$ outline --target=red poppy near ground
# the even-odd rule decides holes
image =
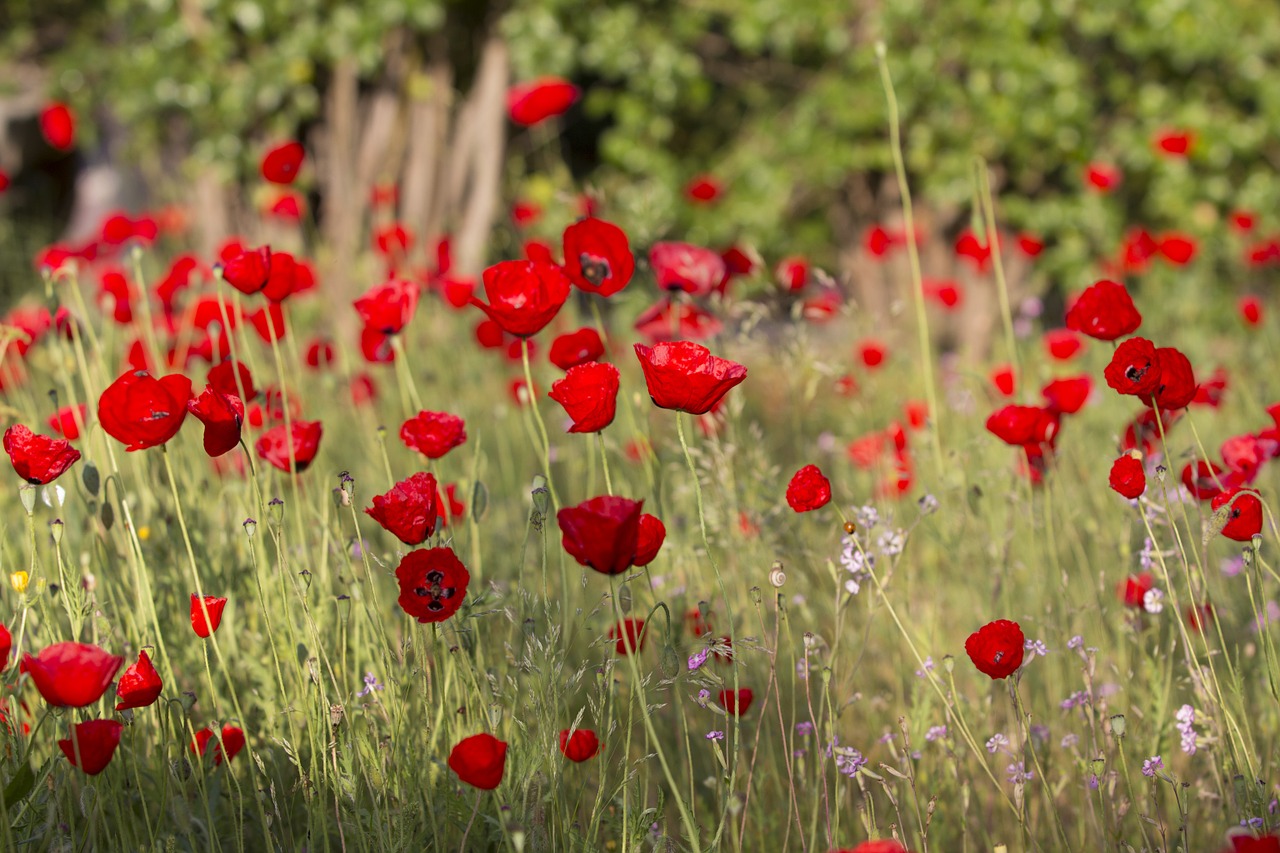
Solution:
[[[612,423],[616,413],[616,400],[619,389],[619,373],[616,367],[606,362],[589,362],[569,369],[564,377],[554,382],[548,396],[562,406],[573,422],[567,431],[571,433],[586,433],[599,432]]]
[[[997,366],[993,369],[990,375],[990,379],[993,386],[999,394],[1005,397],[1012,397],[1015,392],[1015,379],[1013,369],[1011,365],[1006,364]]]
[[[1125,340],[1118,346],[1103,373],[1109,386],[1120,394],[1135,396],[1149,396],[1158,389],[1161,383],[1161,367],[1155,346],[1146,338],[1136,337]]]
[[[712,250],[686,243],[676,242],[658,242],[651,247],[649,258],[659,288],[665,291],[680,291],[697,296],[709,295],[723,280],[726,270],[724,259]]]
[[[412,319],[420,296],[420,286],[415,282],[397,279],[392,280],[372,288],[353,303],[355,308],[368,328],[374,329],[384,335],[399,334]]]
[[[537,333],[551,321],[566,301],[571,287],[569,279],[561,268],[552,264],[526,261],[504,261],[487,268],[483,274],[484,287],[489,305],[472,296],[470,303],[480,308],[509,334],[527,338]]]
[[[615,641],[615,652],[619,655],[625,655],[637,651],[643,651],[645,641],[647,637],[645,625],[645,620],[627,617],[610,629],[608,637],[611,641]]]
[[[211,387],[207,387],[200,395],[187,402],[187,410],[204,424],[203,447],[210,457],[220,456],[235,448],[239,444],[244,418],[244,405],[238,396],[225,394]]]
[[[722,184],[713,175],[697,175],[684,186],[684,195],[690,201],[696,204],[709,204],[717,200],[722,192]]]
[[[1023,662],[1025,638],[1017,622],[1000,619],[987,624],[969,636],[964,648],[977,669],[994,680],[1006,678],[1016,672]]]
[[[1157,386],[1150,395],[1140,393],[1139,398],[1149,406],[1163,410],[1176,410],[1184,408],[1196,397],[1196,386],[1194,372],[1188,358],[1177,349],[1169,347],[1155,349],[1156,367],[1153,372],[1159,376]]]
[[[1109,164],[1098,162],[1088,164],[1085,173],[1085,179],[1089,186],[1103,193],[1108,192],[1118,186],[1122,180],[1122,174],[1118,168]]]
[[[713,356],[707,348],[692,342],[681,341],[658,343],[651,347],[635,343],[634,348],[645,376],[647,388],[652,401],[657,407],[699,415],[707,413],[721,400],[728,391],[745,380],[748,368],[735,362]]]
[[[222,279],[234,288],[244,294],[249,295],[260,292],[267,284],[270,276],[272,261],[272,254],[269,246],[264,245],[256,249],[241,250],[222,260],[219,268]]]
[[[1154,146],[1157,152],[1167,155],[1180,156],[1185,156],[1190,150],[1194,137],[1191,132],[1184,130],[1165,130],[1158,133],[1154,139]]]
[[[405,446],[421,453],[429,459],[441,458],[451,450],[463,444],[467,438],[464,419],[445,412],[436,412],[424,410],[404,422],[400,430],[400,437]]]
[[[504,775],[506,755],[508,744],[487,733],[480,733],[463,739],[452,749],[448,759],[448,765],[458,776],[461,781],[480,790],[492,790],[498,787]]]
[[[554,339],[548,354],[549,360],[562,370],[567,371],[576,366],[597,361],[604,353],[604,346],[599,334],[594,328],[584,327],[573,332],[560,335]]]
[[[643,502],[617,496],[600,496],[585,501],[576,506],[561,508],[557,514],[557,521],[561,531],[563,548],[580,564],[607,575],[615,575],[624,572],[632,565],[638,549]]]
[[[243,730],[230,724],[224,724],[221,730],[221,741],[211,727],[207,727],[196,732],[190,748],[193,753],[202,756],[212,754],[214,765],[218,766],[222,764],[224,759],[224,747],[226,760],[233,760],[246,744],[246,739]]]
[[[304,160],[306,150],[298,141],[288,141],[268,150],[262,159],[260,169],[263,178],[269,182],[281,185],[289,185],[295,180]]]
[[[82,403],[72,406],[66,406],[61,408],[47,420],[47,424],[53,431],[69,441],[78,440],[87,422],[87,404]]]
[[[323,432],[323,427],[321,421],[307,421],[295,420],[290,423],[291,430],[287,432],[284,423],[273,427],[263,434],[255,444],[255,451],[259,457],[281,471],[289,473],[291,469],[291,455],[295,474],[306,470],[314,460]]]
[[[1180,266],[1189,263],[1196,254],[1197,246],[1193,238],[1183,234],[1171,233],[1162,236],[1159,242],[1159,251],[1170,263]]]
[[[1121,284],[1105,279],[1097,282],[1081,293],[1072,303],[1066,314],[1066,325],[1068,329],[1077,331],[1096,339],[1110,341],[1131,333],[1141,325],[1142,319],[1125,287]]]
[[[123,724],[116,720],[98,719],[78,723],[73,726],[71,738],[57,740],[57,744],[70,763],[89,776],[95,776],[102,772],[110,762],[118,746],[123,729]]]
[[[75,139],[76,121],[74,114],[66,104],[59,102],[53,102],[46,105],[42,110],[39,116],[39,125],[44,139],[53,147],[59,150],[66,151],[73,147]]]
[[[577,86],[559,77],[545,76],[536,79],[516,84],[509,88],[507,94],[507,109],[513,123],[528,127],[564,113],[579,99],[581,92]]]
[[[671,299],[664,297],[638,316],[634,326],[635,330],[652,343],[683,339],[696,341],[704,340],[719,334],[723,327],[721,320],[710,312],[691,302],[673,303]]]
[[[798,292],[804,288],[810,277],[810,266],[808,260],[801,256],[791,256],[780,261],[774,272],[775,278],[782,288],[790,292]]]
[[[1046,331],[1043,337],[1043,342],[1047,352],[1052,359],[1059,361],[1067,361],[1071,359],[1081,351],[1083,344],[1078,333],[1070,329],[1058,328]]]
[[[831,488],[829,480],[816,465],[810,464],[798,470],[789,482],[786,492],[786,500],[791,509],[798,513],[813,511],[826,505],[831,500]]]
[[[20,665],[20,672],[29,674],[39,693],[49,705],[57,707],[83,707],[98,701],[109,686],[124,659],[110,654],[97,646],[73,642],[59,642],[46,647],[36,656],[25,654]]]
[[[1240,487],[1233,487],[1213,497],[1211,501],[1211,507],[1215,513],[1229,506],[1226,515],[1227,520],[1221,531],[1223,536],[1236,541],[1247,542],[1255,535],[1261,532],[1263,520],[1262,504],[1254,492]]]
[[[719,704],[725,709],[729,716],[745,716],[753,701],[754,695],[752,688],[742,688],[736,691],[726,690],[720,691],[718,697]]]
[[[172,374],[157,380],[143,369],[124,373],[101,394],[98,407],[98,420],[108,434],[125,445],[130,452],[164,444],[177,434],[187,414],[187,402],[191,397],[191,380],[180,374]]]
[[[137,662],[127,668],[116,685],[116,694],[119,701],[114,708],[118,711],[145,707],[154,703],[163,689],[163,682],[145,650],[140,652]]]
[[[192,627],[197,636],[201,638],[207,638],[219,628],[223,613],[227,603],[228,598],[205,595],[202,599],[193,592],[190,598],[190,619]]]
[[[434,532],[438,511],[438,485],[435,477],[429,473],[419,472],[397,483],[386,493],[373,497],[373,506],[365,509],[366,514],[406,545],[413,546],[423,543]]]
[[[1237,306],[1240,315],[1245,324],[1252,327],[1256,327],[1261,324],[1263,315],[1262,308],[1262,302],[1258,297],[1251,295],[1241,296],[1238,301]]]
[[[1086,402],[1092,392],[1093,384],[1092,380],[1086,373],[1072,377],[1065,377],[1051,381],[1043,387],[1041,393],[1049,408],[1061,414],[1073,414],[1079,412]]]
[[[563,234],[564,271],[574,286],[584,291],[608,297],[623,289],[629,282],[634,272],[634,258],[625,232],[615,224],[597,218],[589,217],[568,225]]]
[[[6,430],[3,437],[3,448],[8,455],[15,472],[26,482],[33,485],[45,485],[57,479],[81,458],[80,452],[71,446],[67,439],[57,439],[34,433],[23,424],[15,424]]]
[[[640,518],[636,549],[632,562],[633,566],[640,567],[650,564],[655,559],[665,541],[666,529],[662,521],[652,514],[643,513]]]
[[[1109,475],[1109,484],[1112,489],[1124,497],[1131,500],[1136,499],[1144,493],[1146,488],[1145,472],[1141,460],[1135,455],[1127,453],[1114,460]]]
[[[600,750],[601,745],[595,732],[588,729],[577,729],[573,730],[565,729],[560,732],[559,739],[559,748],[564,756],[575,763],[580,763],[588,760],[596,755]]]
[[[397,602],[407,614],[424,624],[444,621],[454,615],[463,604],[471,575],[450,547],[412,550],[402,558],[395,572],[400,592]]]
[[[1118,591],[1125,605],[1132,608],[1142,608],[1146,594],[1154,587],[1154,576],[1148,572],[1144,572],[1137,575],[1131,575],[1121,584]]]

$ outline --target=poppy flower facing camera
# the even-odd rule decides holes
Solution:
[[[1007,620],[997,620],[984,626],[969,636],[964,648],[977,669],[994,680],[1006,678],[1016,672],[1023,662],[1025,638],[1018,623]]]
[[[403,557],[395,572],[400,591],[398,602],[404,611],[421,623],[441,622],[453,616],[462,605],[471,575],[450,547],[439,547],[430,549],[411,551]]]
[[[621,291],[630,281],[634,272],[635,262],[626,234],[621,228],[605,220],[589,217],[567,226],[563,234],[564,271],[572,283],[581,290],[607,297]]]
[[[507,333],[519,337],[531,337],[545,327],[556,315],[568,297],[571,286],[569,279],[560,267],[550,263],[526,261],[503,261],[486,269],[482,277],[488,304],[472,296],[470,303],[480,308]]]
[[[155,380],[145,369],[124,373],[101,394],[98,409],[98,420],[108,434],[125,445],[125,449],[130,452],[163,445],[177,434],[188,412],[187,403],[191,396],[192,382],[185,376],[176,373]]]

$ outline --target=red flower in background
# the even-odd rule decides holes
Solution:
[[[1158,153],[1175,156],[1184,156],[1188,154],[1194,140],[1194,136],[1191,132],[1183,130],[1166,130],[1157,134],[1154,140],[1154,144]]]
[[[1109,386],[1121,394],[1141,397],[1150,395],[1161,386],[1161,368],[1157,350],[1149,340],[1139,337],[1126,340],[1118,346],[1103,373]]]
[[[1180,479],[1184,486],[1193,497],[1201,501],[1213,499],[1235,484],[1230,476],[1216,463],[1204,460],[1198,460],[1183,467]]]
[[[1236,834],[1229,837],[1229,846],[1223,849],[1220,853],[1280,853],[1280,836],[1269,834],[1257,837],[1245,834]]]
[[[467,436],[464,419],[448,413],[423,410],[405,422],[400,429],[400,437],[405,446],[421,453],[430,459],[440,458],[466,441]]]
[[[1151,573],[1144,572],[1135,576],[1129,576],[1121,586],[1119,592],[1125,605],[1134,608],[1143,608],[1146,594],[1154,587],[1154,579]]]
[[[560,732],[559,739],[559,748],[564,756],[575,763],[580,763],[588,760],[598,754],[601,745],[595,732],[588,729],[577,729],[573,730],[565,729]]]
[[[1018,235],[1017,242],[1018,247],[1027,257],[1032,258],[1036,257],[1042,253],[1045,244],[1039,236],[1029,232],[1025,232]]]
[[[11,182],[8,174],[2,169],[0,169],[0,194],[3,194],[9,187]]]
[[[1074,300],[1066,314],[1066,324],[1068,329],[1077,331],[1097,339],[1110,341],[1131,333],[1141,325],[1142,319],[1125,287],[1121,284],[1103,279],[1089,287]]]
[[[1061,414],[1073,414],[1078,412],[1087,401],[1092,391],[1093,385],[1092,379],[1086,374],[1072,377],[1066,377],[1054,380],[1044,386],[1041,392],[1048,408]]]
[[[1088,165],[1085,174],[1085,179],[1089,186],[1101,192],[1105,193],[1117,187],[1122,182],[1122,174],[1118,168],[1110,164],[1095,162]]]
[[[66,104],[59,102],[51,102],[44,107],[39,116],[39,125],[44,139],[53,147],[63,152],[73,147],[75,138],[76,122],[74,114]]]
[[[87,404],[81,403],[76,405],[62,407],[48,419],[47,423],[50,428],[67,440],[72,441],[79,439],[84,428],[87,423]]]
[[[834,850],[830,853],[910,853],[907,849],[894,839],[878,839],[863,842],[851,850],[845,849]]]
[[[712,250],[686,243],[674,242],[659,242],[652,246],[649,257],[659,288],[665,291],[680,291],[698,296],[707,295],[717,288],[724,278],[726,271],[724,259]]]
[[[690,302],[673,303],[669,298],[664,297],[638,316],[635,323],[635,330],[652,343],[682,339],[693,340],[704,340],[714,336],[722,330],[723,324],[714,314]]]
[[[267,282],[261,292],[264,297],[272,302],[282,302],[298,290],[298,275],[299,265],[294,256],[286,252],[277,251],[272,254],[270,268]]]
[[[246,739],[243,730],[230,724],[224,724],[221,730],[221,736],[220,740],[212,728],[208,727],[196,732],[191,747],[192,752],[203,757],[210,754],[211,746],[214,765],[219,766],[224,762],[224,748],[226,761],[233,760],[246,744]]]
[[[624,655],[643,650],[646,635],[645,620],[627,617],[610,629],[608,636],[610,640],[616,641],[615,650],[617,654]]]
[[[717,200],[722,192],[722,184],[711,175],[697,175],[685,185],[684,194],[687,199],[696,204],[709,204]]]
[[[1067,361],[1073,358],[1081,351],[1083,344],[1078,333],[1070,329],[1062,328],[1045,331],[1043,339],[1046,350],[1051,358],[1058,361]]]
[[[1241,296],[1237,304],[1240,315],[1245,324],[1252,327],[1256,327],[1260,325],[1262,321],[1262,302],[1258,297],[1251,295]]]
[[[228,598],[206,595],[201,598],[192,592],[190,603],[190,619],[192,627],[197,636],[201,638],[207,638],[217,631],[228,600]]]
[[[551,76],[546,76],[511,86],[507,94],[507,107],[509,116],[514,123],[524,126],[533,126],[545,120],[565,113],[580,97],[580,89],[562,78]]]
[[[1261,532],[1263,520],[1262,505],[1255,493],[1240,487],[1234,487],[1215,496],[1211,501],[1211,507],[1216,513],[1229,505],[1226,522],[1221,531],[1223,536],[1236,541],[1247,542],[1255,535]]]
[[[719,704],[725,709],[729,716],[742,716],[746,714],[753,702],[754,694],[752,688],[742,688],[736,691],[728,690],[720,691],[718,697]]]
[[[264,179],[269,182],[281,185],[289,185],[295,180],[304,160],[305,151],[302,145],[296,141],[288,141],[267,151],[261,162],[261,173]]]
[[[1145,472],[1141,461],[1137,456],[1127,453],[1114,460],[1109,476],[1109,484],[1112,489],[1124,497],[1131,500],[1136,499],[1144,493],[1146,488]]]
[[[420,287],[416,282],[394,279],[383,284],[373,287],[353,303],[356,310],[362,318],[367,328],[374,329],[384,335],[392,335],[400,333],[413,318],[420,294]]]
[[[291,432],[286,433],[286,426],[282,424],[273,427],[261,436],[254,446],[259,457],[281,471],[289,473],[291,469],[290,459],[292,455],[294,473],[300,473],[306,470],[315,458],[323,431],[322,423],[318,421],[291,421]]]
[[[976,234],[971,231],[967,231],[958,238],[954,248],[956,256],[970,261],[977,272],[983,272],[989,264],[991,252],[991,247],[987,244],[982,242]]]
[[[509,334],[527,338],[537,333],[553,319],[567,299],[570,289],[570,281],[561,268],[552,264],[526,261],[503,261],[486,269],[482,275],[488,305],[472,296],[470,303],[480,308]]]
[[[507,744],[487,733],[480,733],[463,739],[451,751],[447,764],[458,776],[461,781],[480,790],[492,790],[498,787],[504,775]]]
[[[597,361],[604,353],[604,346],[599,334],[594,328],[584,327],[574,332],[563,334],[555,338],[549,350],[549,360],[562,370],[566,371],[581,364]]]
[[[157,380],[144,370],[126,372],[102,393],[98,407],[98,419],[106,433],[124,444],[130,452],[164,444],[177,434],[187,414],[187,402],[191,397],[191,380],[180,374],[172,374]]]
[[[283,309],[279,303],[269,302],[267,305],[247,315],[246,319],[263,342],[269,344],[273,341],[283,341],[286,333]]]
[[[400,590],[398,603],[405,612],[423,624],[441,622],[451,617],[461,608],[471,578],[468,571],[450,547],[412,550],[402,558],[396,570],[396,577]]]
[[[816,465],[811,464],[803,467],[794,474],[788,485],[786,492],[786,500],[791,509],[798,513],[813,511],[826,505],[831,500],[831,488],[829,480]]]
[[[102,772],[111,761],[121,738],[123,723],[105,718],[77,723],[72,728],[72,738],[58,740],[57,745],[72,765],[82,770],[86,775],[94,776]]]
[[[1156,368],[1155,372],[1158,376],[1158,385],[1150,395],[1140,395],[1141,400],[1151,407],[1163,410],[1175,410],[1184,408],[1196,397],[1196,385],[1193,370],[1188,358],[1177,349],[1169,347],[1155,349]]]
[[[587,500],[576,506],[561,508],[557,514],[557,521],[562,533],[562,546],[580,564],[607,575],[616,575],[625,572],[633,563],[638,549],[643,501],[636,501],[617,496],[602,496]]]
[[[884,258],[893,247],[900,243],[905,243],[905,237],[892,234],[880,225],[874,225],[865,235],[864,244],[869,254],[874,258]]]
[[[1190,262],[1196,253],[1197,247],[1193,238],[1183,234],[1171,233],[1162,236],[1159,242],[1159,251],[1170,263],[1181,266]]]
[[[791,256],[780,261],[774,272],[775,278],[782,288],[790,292],[798,292],[804,288],[810,277],[810,266],[808,260],[801,256]]]
[[[649,394],[656,407],[698,415],[705,414],[715,406],[729,390],[744,381],[747,375],[747,368],[741,364],[714,356],[704,347],[695,343],[683,341],[659,343],[651,347],[635,343],[634,348],[644,373]]]
[[[993,386],[999,394],[1005,397],[1012,397],[1015,392],[1015,378],[1012,366],[1007,364],[997,366],[993,369],[990,375],[990,379]]]
[[[268,245],[255,249],[238,251],[223,259],[219,268],[222,279],[237,290],[247,295],[251,295],[265,288],[270,277],[272,261],[272,254]]]
[[[364,511],[386,530],[394,535],[405,545],[413,546],[423,543],[434,532],[438,511],[438,484],[433,474],[420,472],[395,484],[387,493],[373,497],[373,506]]]
[[[105,692],[123,662],[123,657],[111,655],[97,646],[73,642],[59,642],[46,647],[36,657],[25,653],[20,665],[20,672],[29,674],[39,693],[51,707],[84,707],[97,701]]]
[[[665,526],[660,519],[650,513],[643,513],[640,518],[636,549],[632,564],[637,567],[645,566],[652,562],[660,551],[665,539],[666,531]]]
[[[188,401],[186,409],[204,425],[203,447],[210,457],[218,457],[235,448],[241,439],[241,432],[244,421],[244,405],[238,396],[226,394],[211,387],[207,387],[199,396]]]
[[[1043,408],[1018,405],[1008,405],[990,415],[986,422],[986,429],[1007,444],[1013,446],[1038,445],[1042,443],[1052,443],[1056,437],[1059,421],[1055,413]]]
[[[145,650],[140,652],[137,662],[126,669],[116,686],[116,694],[119,701],[114,708],[118,711],[146,707],[154,703],[163,689],[163,682]]]
[[[81,458],[80,452],[72,447],[67,439],[56,439],[34,433],[23,424],[15,424],[6,430],[3,437],[3,448],[8,455],[15,471],[25,482],[35,485],[45,485],[59,477]]]
[[[964,648],[977,669],[994,680],[1006,678],[1016,672],[1023,662],[1025,638],[1018,623],[1002,619],[987,624],[969,636]]]
[[[569,369],[565,376],[553,383],[549,396],[563,407],[573,422],[567,431],[571,433],[586,433],[599,432],[612,423],[616,413],[616,400],[619,389],[619,372],[615,366],[606,362],[589,362]]]
[[[884,363],[888,353],[887,347],[880,341],[868,338],[856,346],[856,351],[859,358],[867,369],[876,369]]]

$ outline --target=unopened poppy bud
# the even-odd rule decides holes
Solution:
[[[674,646],[668,644],[663,647],[660,657],[660,665],[664,677],[669,678],[674,678],[679,674],[681,667],[681,660],[679,655]]]
[[[197,701],[197,697],[195,693],[191,691],[184,691],[179,695],[179,700],[185,711],[189,713],[196,703]]]
[[[953,673],[954,665],[954,657],[949,654],[943,657],[942,661],[945,671],[949,674]]]
[[[1163,465],[1156,465],[1155,472],[1157,481],[1163,483],[1165,480],[1167,472],[1167,468]]]
[[[1262,544],[1262,538],[1261,533],[1254,533],[1251,539],[1252,551],[1260,551]]]
[[[29,484],[24,483],[19,489],[21,502],[28,515],[33,515],[36,499],[35,489]]]
[[[271,522],[278,526],[282,520],[284,507],[284,503],[280,498],[276,497],[271,500],[267,506]]]
[[[255,519],[247,517],[243,523],[244,530],[248,538],[252,539],[256,533],[257,523]]]
[[[51,532],[55,545],[60,545],[65,525],[61,519],[55,519],[50,525]]]
[[[1112,715],[1110,719],[1111,731],[1116,737],[1121,738],[1125,737],[1126,727],[1125,716],[1122,714]]]
[[[81,471],[81,476],[83,484],[90,494],[96,497],[100,487],[100,475],[96,467],[90,463],[85,463]]]
[[[752,586],[749,590],[749,594],[754,605],[760,605],[762,601],[762,596],[760,587],[756,586]]]
[[[832,674],[830,666],[823,666],[820,671],[820,676],[824,687],[829,684]]]
[[[632,608],[632,594],[629,586],[624,584],[618,591],[618,602],[619,610],[624,614],[630,613]]]

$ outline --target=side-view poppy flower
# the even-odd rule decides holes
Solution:
[[[986,429],[1007,444],[1014,446],[1022,446],[1030,444],[1052,443],[1056,437],[1058,426],[1057,415],[1044,408],[1018,405],[1008,405],[993,413],[986,421]]]
[[[640,518],[636,550],[632,563],[635,567],[641,567],[649,564],[655,559],[665,541],[666,529],[661,520],[649,513],[643,513]]]
[[[240,441],[245,412],[244,405],[238,396],[223,393],[211,387],[207,387],[200,395],[187,402],[187,410],[204,424],[203,446],[209,457],[218,457],[235,448]]]
[[[39,116],[39,123],[42,136],[53,148],[63,151],[73,148],[75,138],[76,122],[75,115],[65,103],[57,102],[51,102],[44,107]]]
[[[248,249],[242,250],[223,260],[217,268],[222,279],[238,291],[247,295],[258,293],[266,287],[271,274],[272,256],[270,248],[265,245],[256,249]]]
[[[550,361],[561,370],[567,371],[576,366],[598,360],[604,355],[604,346],[599,334],[594,328],[584,327],[573,332],[560,335],[552,342],[548,355]]]
[[[1155,350],[1156,369],[1154,373],[1158,374],[1158,383],[1150,395],[1140,395],[1140,399],[1153,408],[1164,410],[1176,410],[1184,408],[1196,397],[1196,385],[1193,369],[1188,358],[1176,348],[1162,347]]]
[[[546,76],[516,84],[507,89],[507,106],[508,114],[514,123],[528,127],[564,113],[580,98],[581,91],[577,86],[560,77]]]
[[[284,424],[280,424],[265,432],[255,444],[256,454],[262,459],[281,471],[289,474],[292,460],[294,473],[300,473],[306,470],[314,460],[323,434],[323,427],[321,421],[304,421],[297,420],[290,422],[291,430],[287,432]]]
[[[1193,497],[1201,501],[1212,500],[1233,485],[1229,475],[1221,466],[1214,462],[1203,460],[1197,460],[1184,466],[1180,478],[1184,486]]]
[[[98,775],[106,768],[112,759],[120,741],[124,725],[117,720],[97,719],[74,724],[71,738],[57,740],[57,745],[71,764],[90,776]]]
[[[305,150],[301,143],[294,141],[287,141],[268,150],[262,159],[260,171],[266,181],[280,185],[289,185],[296,179],[304,160]]]
[[[373,497],[373,505],[364,511],[386,530],[394,535],[403,543],[410,546],[421,544],[434,532],[438,512],[437,503],[438,485],[435,477],[431,473],[419,472],[397,483],[387,493]]]
[[[557,514],[557,521],[562,533],[562,546],[580,564],[607,575],[621,574],[631,566],[638,549],[643,502],[617,496],[600,496],[585,501],[576,506],[561,508]]]
[[[559,748],[563,755],[571,761],[578,763],[586,761],[598,754],[601,746],[598,737],[594,731],[587,729],[577,729],[573,730],[565,729],[559,733]]]
[[[1114,461],[1109,474],[1109,484],[1111,488],[1125,498],[1132,500],[1137,498],[1145,492],[1146,486],[1145,472],[1141,460],[1134,454],[1126,453]]]
[[[1211,506],[1215,514],[1226,507],[1226,520],[1221,532],[1224,537],[1246,543],[1262,530],[1263,519],[1262,504],[1255,493],[1242,487],[1233,487],[1213,497],[1211,501]]]
[[[3,437],[3,448],[8,455],[15,472],[26,482],[33,485],[45,485],[57,479],[81,458],[81,454],[65,439],[57,439],[34,433],[23,424],[15,424],[6,430]]]
[[[1154,576],[1149,572],[1143,572],[1137,575],[1132,575],[1119,585],[1118,591],[1125,605],[1135,609],[1143,607],[1146,595],[1154,586]]]
[[[617,654],[624,655],[643,650],[646,637],[645,620],[626,616],[620,623],[616,624],[610,629],[608,637],[611,641],[615,641],[615,650]]]
[[[123,662],[123,657],[112,655],[95,645],[72,642],[59,642],[46,647],[36,656],[24,653],[19,672],[29,674],[39,693],[49,705],[57,707],[83,707],[98,701],[106,690]]]
[[[1025,637],[1017,622],[1001,619],[987,624],[969,636],[965,644],[966,651],[977,669],[994,680],[1003,679],[1013,674],[1023,663]]]
[[[1261,324],[1263,315],[1262,302],[1258,297],[1251,295],[1247,295],[1241,297],[1238,301],[1237,305],[1240,316],[1244,323],[1251,327],[1256,327]]]
[[[613,422],[616,412],[616,400],[619,389],[619,372],[615,366],[607,362],[590,362],[570,368],[564,377],[554,382],[548,396],[561,405],[572,420],[568,433],[589,433],[600,432]]]
[[[163,688],[163,682],[145,650],[139,652],[138,661],[126,669],[116,686],[116,693],[119,700],[114,708],[118,711],[149,706],[155,702]]]
[[[564,271],[574,286],[584,291],[608,297],[622,290],[630,281],[634,273],[635,261],[626,233],[614,223],[589,216],[570,225],[563,232]]]
[[[1093,381],[1086,373],[1077,376],[1065,377],[1053,380],[1045,385],[1040,391],[1049,408],[1062,414],[1075,414],[1084,406],[1093,390]]]
[[[536,334],[554,318],[568,297],[571,285],[562,268],[553,264],[527,261],[504,261],[484,269],[482,278],[488,305],[473,296],[469,303],[480,308],[509,334],[526,338]]]
[[[1117,347],[1104,371],[1104,376],[1109,386],[1120,394],[1135,396],[1149,396],[1159,388],[1161,381],[1161,369],[1155,345],[1145,338],[1136,337],[1125,340]]]
[[[831,500],[831,488],[829,480],[816,465],[810,464],[798,470],[789,482],[786,492],[786,500],[791,509],[798,513],[813,511],[826,505]]]
[[[712,250],[686,243],[676,242],[659,242],[652,245],[649,257],[659,288],[665,291],[680,291],[698,296],[710,294],[722,281],[726,272],[724,259]]]
[[[1142,317],[1137,310],[1129,293],[1123,285],[1110,280],[1103,279],[1083,291],[1071,304],[1066,314],[1066,327],[1099,340],[1111,341],[1133,332],[1141,325]]]
[[[394,279],[373,287],[353,303],[367,328],[374,329],[384,335],[398,335],[413,318],[420,295],[420,285],[415,282],[401,279]]]
[[[240,728],[229,724],[223,724],[220,739],[212,727],[207,727],[196,732],[190,748],[193,753],[202,756],[212,755],[214,766],[222,765],[224,758],[228,761],[233,760],[246,744],[245,732]]]
[[[0,623],[0,671],[7,669],[9,662],[9,658],[12,648],[12,638],[11,634],[6,626]]]
[[[464,419],[446,412],[436,412],[423,410],[403,423],[400,430],[400,437],[405,446],[424,455],[429,459],[438,459],[465,442],[467,437]]]
[[[1045,332],[1042,340],[1047,352],[1052,359],[1059,361],[1068,361],[1077,355],[1083,348],[1083,344],[1077,332],[1073,330],[1064,328],[1056,328]]]
[[[395,572],[400,591],[398,603],[405,612],[424,624],[444,621],[454,615],[462,605],[470,579],[468,571],[450,547],[412,550],[402,558]]]
[[[79,439],[88,421],[87,404],[81,403],[73,406],[65,406],[59,409],[47,421],[48,426],[57,434],[70,441],[75,441]]]
[[[277,251],[272,254],[268,279],[261,292],[266,299],[272,302],[282,302],[295,292],[297,287],[299,266],[293,255],[286,252]]]
[[[452,749],[448,759],[448,765],[458,776],[461,781],[480,790],[492,790],[497,788],[501,782],[505,771],[505,761],[508,744],[487,733],[480,733],[463,739]]]
[[[180,374],[173,374],[157,379],[144,369],[124,373],[102,393],[98,406],[98,420],[108,434],[125,445],[130,452],[164,444],[177,434],[187,414],[187,402],[191,396],[191,380]]]
[[[748,368],[735,362],[713,356],[707,348],[693,342],[679,341],[658,343],[651,347],[635,343],[634,349],[642,367],[651,399],[657,407],[699,415],[707,413],[721,400],[728,391],[745,380]]]
[[[719,692],[718,699],[719,703],[730,716],[744,716],[750,708],[754,698],[754,694],[752,688],[741,688],[736,691],[730,690],[723,690]]]
[[[197,636],[201,638],[207,638],[218,630],[228,598],[206,595],[201,598],[192,592],[190,603],[190,619],[192,627]]]

